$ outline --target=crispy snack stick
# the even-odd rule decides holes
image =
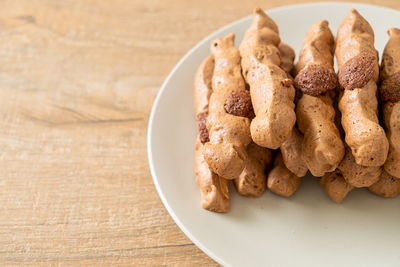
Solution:
[[[384,166],[385,171],[395,177],[400,179],[400,29],[392,28],[388,30],[388,32],[390,38],[383,53],[383,57],[381,69],[381,79],[382,81],[379,90],[380,95],[383,102],[382,108],[384,124],[387,132],[387,137],[389,141],[389,151],[387,159]]]
[[[281,196],[289,197],[296,192],[301,182],[301,178],[297,176],[288,170],[283,162],[283,160],[280,152],[278,152],[274,161],[274,167],[270,172],[268,176],[267,186],[272,192]]]
[[[286,72],[280,67],[281,63],[281,59],[280,52],[278,48],[280,41],[278,27],[260,8],[255,8],[253,14],[253,21],[251,26],[246,32],[245,36],[240,46],[240,51],[242,58],[243,75],[250,87],[250,92],[255,114],[255,118],[252,120],[250,130],[253,141],[260,146],[275,149],[279,148],[290,136],[296,120],[294,109],[294,102],[295,91],[292,85],[292,80],[288,78]]]
[[[351,150],[347,147],[345,155],[342,161],[339,165],[338,168],[346,181],[351,185],[358,188],[363,187],[368,187],[377,182],[381,175],[382,171],[382,167],[378,166],[365,166],[357,164]]]
[[[303,94],[298,102],[296,112],[299,129],[304,135],[304,139],[302,149],[302,157],[311,173],[315,176],[320,177],[326,173],[334,171],[341,161],[344,155],[344,146],[337,128],[335,124],[335,111],[332,97],[337,86],[337,77],[333,68],[333,57],[334,39],[328,25],[328,21],[320,21],[312,26],[307,32],[300,54],[297,69],[298,73],[295,79],[295,83],[296,89],[300,90]]]
[[[247,149],[248,157],[245,168],[238,178],[234,180],[234,183],[238,193],[244,196],[251,197],[260,197],[266,189],[266,175],[269,171],[273,162],[272,151],[266,148],[261,147],[253,142],[248,145]],[[281,63],[281,67],[288,73],[292,70],[295,53],[293,49],[288,45],[284,43],[280,43],[279,48],[282,58]],[[291,166],[299,166],[295,164],[300,160],[296,156],[293,146],[296,146],[296,142],[293,142],[293,138],[289,138],[285,143],[288,143],[285,150],[287,153],[287,159]],[[299,141],[301,147],[302,138],[294,138]],[[281,148],[282,151],[283,144]]]
[[[344,90],[339,103],[339,108],[342,114],[342,125],[346,134],[345,141],[351,149],[357,164],[368,166],[382,166],[386,160],[389,146],[384,129],[379,125],[378,116],[378,103],[376,95],[379,71],[378,66],[378,54],[374,47],[374,34],[372,29],[368,22],[353,8],[348,15],[342,22],[338,30],[336,46],[336,56],[338,60],[339,70],[339,81]]]
[[[335,171],[328,173],[327,173],[321,178],[320,183],[329,196],[333,201],[337,203],[341,203],[348,194],[354,187],[346,182],[346,181],[343,177],[342,173],[337,169]]]
[[[201,204],[202,208],[212,211],[219,212],[228,212],[230,204],[228,188],[229,186],[229,182],[211,171],[208,165],[205,161],[202,151],[204,142],[208,141],[208,132],[206,127],[206,123],[208,112],[208,108],[209,98],[211,94],[211,81],[213,73],[214,64],[214,60],[212,56],[208,56],[201,64],[196,74],[194,84],[194,109],[196,117],[198,132],[198,136],[195,143],[195,153],[194,168],[196,176],[196,182],[200,189],[201,197]]]
[[[209,142],[205,143],[203,151],[204,157],[211,170],[220,176],[226,179],[236,179],[244,169],[247,158],[246,146],[251,142],[250,129],[250,121],[248,117],[252,117],[252,106],[250,96],[242,76],[240,62],[241,59],[239,50],[234,47],[234,34],[230,34],[225,37],[215,39],[212,43],[211,48],[212,54],[215,60],[215,64],[212,82],[212,92],[209,103],[209,111],[207,119],[207,127],[209,134]]]
[[[303,139],[304,139],[303,135],[298,131],[297,127],[293,127],[291,136],[283,143],[280,148],[282,156],[284,163],[288,169],[298,177],[304,177],[308,170],[303,160],[301,155]],[[281,58],[281,68],[284,69],[287,74],[288,78],[292,79],[290,74],[294,66],[295,51],[288,45],[281,42],[278,47],[280,52]]]

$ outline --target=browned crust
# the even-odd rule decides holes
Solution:
[[[339,74],[339,82],[342,87],[348,90],[352,90],[356,88],[361,88],[365,86],[373,77],[375,68],[376,57],[371,55],[367,53],[360,53],[360,54],[352,58],[345,63],[343,65],[340,69]]]
[[[250,92],[246,90],[239,90],[231,93],[227,98],[224,107],[226,112],[229,114],[237,116],[246,117],[251,119],[254,117],[254,113],[251,100]]]
[[[295,78],[295,85],[296,89],[306,94],[313,96],[320,96],[331,90],[334,90],[337,86],[337,78],[336,74],[332,68],[328,66],[322,65],[310,65],[299,72]]]
[[[392,102],[396,102],[400,101],[400,72],[397,72],[392,75],[388,78],[382,81],[382,82],[379,89],[380,96],[382,100],[382,101],[387,102],[387,101]]]

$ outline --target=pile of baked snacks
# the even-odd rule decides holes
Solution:
[[[290,197],[298,188],[308,170],[314,177],[320,177],[320,183],[331,199],[339,204],[353,188],[367,187],[372,193],[385,197],[396,197],[400,192],[400,29],[392,28],[388,30],[390,38],[383,52],[382,64],[379,69],[378,51],[374,48],[374,32],[370,25],[356,10],[352,9],[340,26],[335,40],[327,21],[316,22],[307,32],[299,56],[298,63],[294,65],[295,54],[292,48],[280,40],[278,26],[259,8],[255,8],[252,23],[238,49],[234,45],[234,34],[215,39],[211,44],[211,55],[202,62],[195,77],[194,86],[194,106],[198,131],[195,147],[195,173],[201,196],[201,206],[205,209],[217,212],[228,212],[230,204],[228,187],[231,179],[239,194],[248,197],[260,197],[267,188],[279,196]],[[339,68],[338,74],[334,71],[333,60],[335,53]]]

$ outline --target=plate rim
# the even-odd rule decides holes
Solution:
[[[156,113],[159,102],[165,91],[166,86],[181,66],[198,48],[202,46],[211,39],[225,31],[225,30],[243,22],[253,15],[248,15],[233,21],[207,35],[198,42],[187,52],[179,60],[166,77],[157,93],[156,97],[152,105],[151,111],[148,123],[146,140],[147,142],[147,155],[149,167],[153,182],[156,188],[156,190],[164,206],[173,220],[184,234],[201,250],[219,264],[223,266],[231,266],[200,242],[186,227],[174,212],[172,207],[169,204],[158,182],[154,166],[152,154],[152,146],[151,139],[153,131],[154,118]],[[390,7],[377,5],[368,3],[354,2],[346,2],[342,1],[336,2],[328,1],[330,2],[310,2],[291,5],[284,5],[268,9],[262,9],[268,13],[268,14],[282,11],[294,8],[303,8],[315,6],[347,5],[362,6],[372,8],[386,9],[392,11],[400,12],[399,10]]]

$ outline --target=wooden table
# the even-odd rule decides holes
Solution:
[[[249,14],[254,6],[265,8],[302,2],[297,0],[265,1],[239,1],[235,4],[227,0],[190,1],[180,0],[162,1],[96,0],[2,0],[0,12],[0,255],[0,265],[69,265],[212,266],[217,264],[199,250],[177,227],[163,206],[155,190],[148,167],[146,145],[147,122],[153,101],[164,78],[181,57],[195,44],[208,34],[228,23]],[[400,9],[399,0],[367,1]]]

